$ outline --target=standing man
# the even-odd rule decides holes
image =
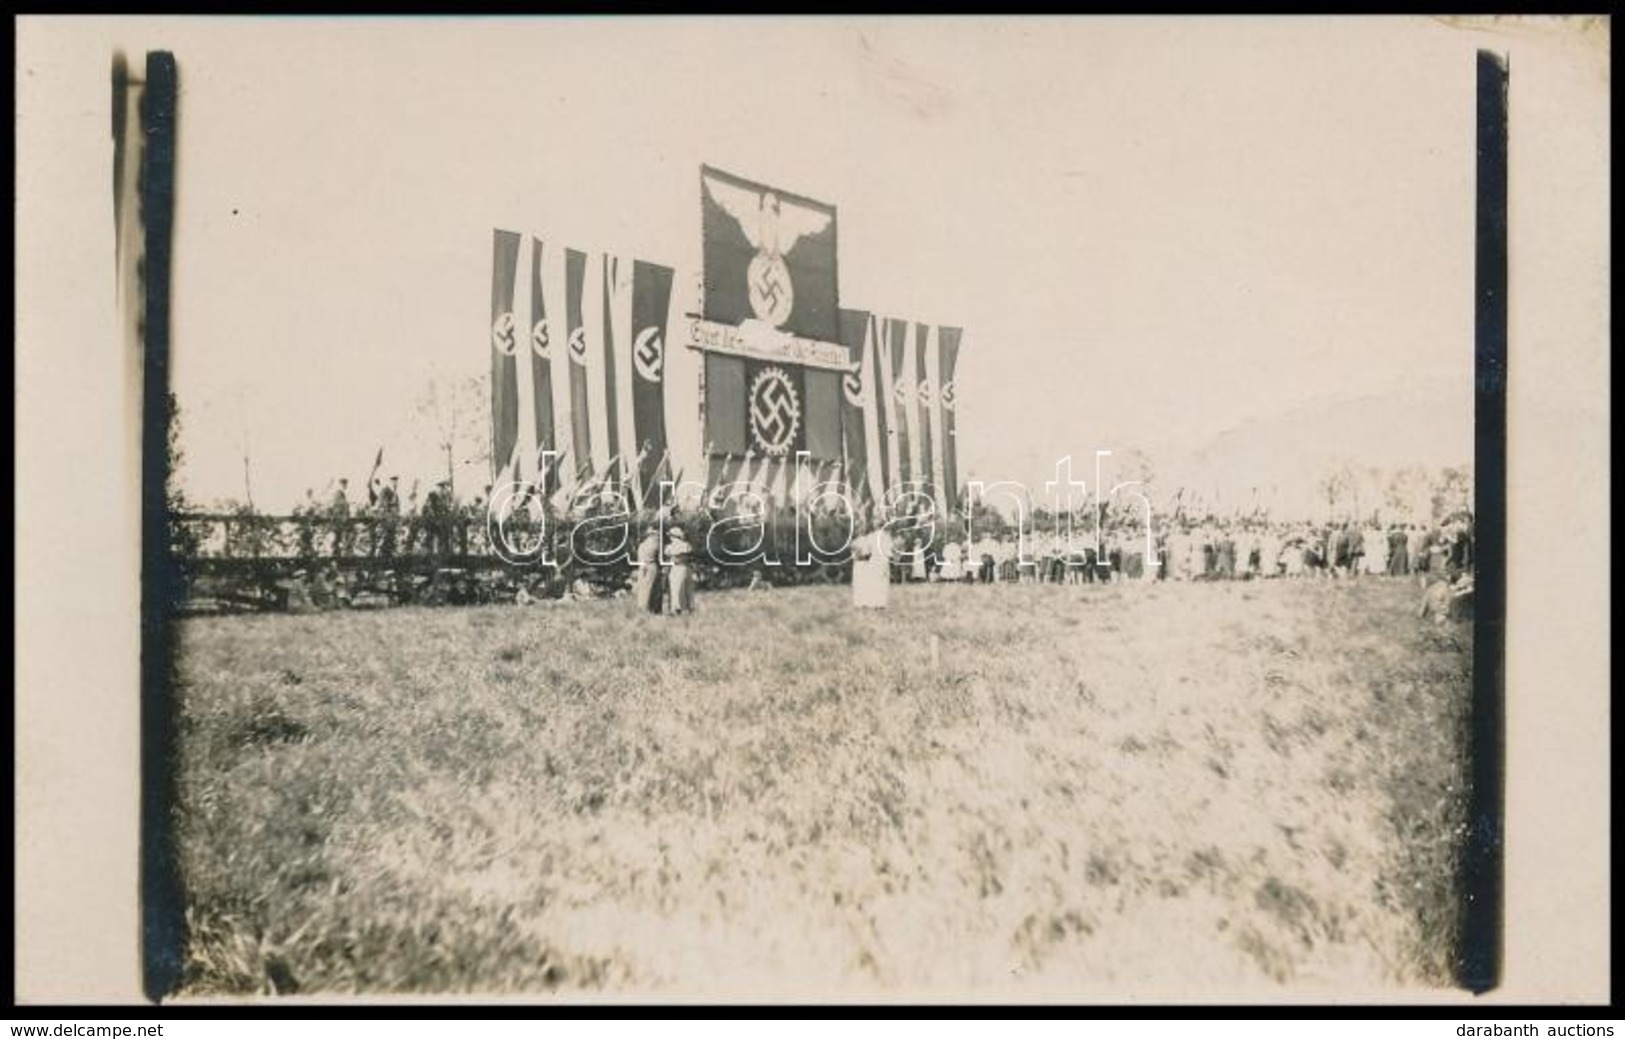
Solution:
[[[1389,570],[1388,555],[1389,542],[1385,533],[1375,521],[1364,529],[1362,545],[1365,570],[1367,574],[1375,576],[1385,575]]]
[[[1280,562],[1282,550],[1281,538],[1276,527],[1267,523],[1258,539],[1258,571],[1261,578],[1274,578],[1280,573]]]
[[[675,527],[672,532],[667,548],[671,564],[669,569],[667,594],[671,613],[675,615],[690,614],[694,608],[694,597],[693,578],[689,563],[691,548],[681,527]]]
[[[471,552],[483,554],[490,549],[487,536],[487,513],[490,501],[491,486],[487,485],[483,494],[477,496],[464,510],[461,532],[463,546],[462,550],[465,555]],[[520,499],[512,510],[512,515],[518,522],[519,529],[529,535],[531,515],[527,503]]]
[[[350,518],[351,509],[347,494],[348,478],[340,477],[329,507],[329,518],[332,529],[332,553],[335,558],[348,554],[350,549],[352,533]]]
[[[661,539],[659,525],[651,525],[646,531],[638,546],[637,555],[637,570],[633,589],[635,606],[639,611],[658,615],[663,612],[660,557]]]
[[[423,510],[423,523],[426,535],[426,542],[432,557],[438,562],[450,553],[451,509],[448,481],[442,480],[428,493]]]
[[[393,474],[379,493],[378,512],[382,535],[382,551],[385,558],[392,561],[395,557],[400,523],[400,502],[398,490],[399,477]]]
[[[1409,571],[1407,535],[1403,526],[1393,525],[1388,534],[1388,575],[1393,576],[1407,576]]]
[[[1430,534],[1419,524],[1412,524],[1407,537],[1407,555],[1412,574],[1416,573],[1425,585],[1425,578],[1420,578],[1427,571],[1429,560]]]
[[[1471,570],[1474,562],[1473,531],[1470,518],[1462,517],[1456,524],[1455,535],[1451,545],[1449,561],[1450,572],[1452,579],[1460,574]]]
[[[437,536],[440,555],[449,555],[455,550],[456,544],[455,535],[459,524],[459,510],[453,495],[452,487],[449,480],[443,480],[438,483],[439,495],[439,510],[436,518]]]
[[[1235,577],[1236,567],[1236,543],[1231,527],[1226,523],[1218,530],[1215,550],[1216,576],[1223,580],[1230,580]]]

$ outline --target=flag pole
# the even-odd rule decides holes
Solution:
[[[250,441],[245,431],[243,443],[243,458],[245,489],[245,501],[251,511],[253,507],[253,501],[251,481],[250,450]]]

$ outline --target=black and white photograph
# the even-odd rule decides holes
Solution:
[[[124,514],[64,576],[129,572],[111,593],[66,597],[18,638],[66,655],[19,666],[19,685],[101,691],[20,702],[17,847],[53,848],[50,780],[91,721],[120,735],[110,850],[129,907],[107,916],[140,999],[169,1005],[423,998],[577,1001],[1293,1003],[1607,999],[1607,763],[1607,20],[1592,18],[619,17],[26,19],[19,32],[19,140],[50,154],[51,133],[29,118],[29,53],[79,77],[68,121],[96,123],[94,231],[72,281],[105,321],[18,323],[19,372],[98,365],[105,478],[80,467],[77,400],[23,404],[42,503],[84,509],[53,489],[101,481]],[[1533,927],[1574,920],[1563,978],[1529,982]],[[19,866],[19,891],[88,884],[92,863],[52,869],[45,851]],[[44,993],[74,992],[60,962],[18,954]],[[1518,619],[1562,610],[1593,626],[1555,635]],[[1582,171],[1530,203],[1541,160]],[[59,552],[67,539],[41,518],[17,545]],[[106,642],[69,640],[82,615],[119,633]],[[1518,567],[1580,579],[1533,589]],[[125,664],[124,688],[76,670]],[[19,894],[18,931],[46,925]]]

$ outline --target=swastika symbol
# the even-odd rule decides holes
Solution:
[[[939,391],[939,398],[942,405],[947,411],[953,411],[956,403],[956,390],[954,380],[945,381]]]
[[[497,351],[505,355],[513,355],[516,349],[516,341],[513,315],[511,311],[501,313],[493,322],[491,334],[493,345]]]
[[[789,451],[799,427],[800,409],[795,390],[786,373],[777,367],[770,367],[758,374],[752,385],[750,396],[750,418],[752,434],[764,452],[774,456],[782,456]]]
[[[918,392],[918,398],[921,403],[929,407],[933,402],[933,394],[932,385],[930,379],[926,378],[919,383]]]
[[[633,356],[636,369],[641,377],[650,382],[660,382],[663,365],[664,344],[658,328],[650,325],[639,332],[634,344]]]
[[[571,355],[579,363],[585,364],[587,350],[585,338],[584,327],[578,327],[569,332],[568,344]]]
[[[536,356],[545,359],[549,356],[550,344],[549,328],[547,318],[542,318],[537,321],[533,327],[531,337],[531,343],[532,349]]]
[[[863,389],[861,377],[858,372],[848,372],[843,379],[843,388],[847,401],[852,407],[861,409],[863,405]]]
[[[784,291],[775,272],[769,267],[763,271],[755,282],[753,286],[763,301],[768,304],[769,309],[777,305],[779,299]]]
[[[789,270],[781,257],[758,253],[751,262],[747,271],[747,284],[751,306],[757,316],[775,327],[780,326],[789,318],[794,306],[794,292]]]

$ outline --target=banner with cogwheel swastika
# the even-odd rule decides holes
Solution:
[[[764,362],[745,361],[745,419],[748,447],[755,455],[777,458],[793,458],[797,452],[806,449],[806,398],[804,374],[798,366],[782,365]]]
[[[704,277],[703,320],[749,332],[827,343],[835,343],[840,329],[836,271],[836,208],[702,165],[702,253]],[[842,401],[839,372],[813,370],[802,364],[724,355],[713,349],[706,358],[706,442],[714,455],[731,455],[743,450],[760,457],[790,457],[805,449],[818,461],[839,462],[842,454]]]

